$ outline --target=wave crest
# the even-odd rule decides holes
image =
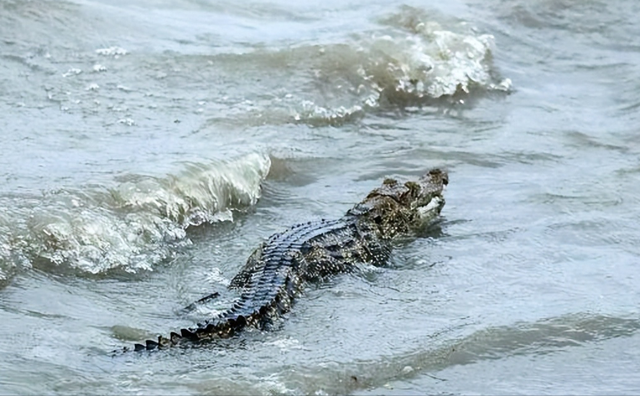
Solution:
[[[161,178],[135,175],[125,176],[114,188],[90,187],[81,190],[65,189],[46,193],[29,208],[3,207],[5,214],[0,220],[0,281],[7,278],[12,268],[16,268],[16,258],[21,257],[29,265],[45,268],[67,268],[85,273],[97,274],[116,269],[132,272],[152,270],[153,266],[174,254],[176,246],[189,245],[186,228],[212,222],[232,219],[232,210],[255,204],[260,196],[260,184],[269,171],[270,159],[265,155],[252,154],[232,161],[203,164],[190,163],[178,174]]]
[[[400,12],[381,21],[387,28],[356,36],[352,42],[300,48],[289,50],[288,55],[300,61],[295,64],[308,63],[314,74],[314,86],[320,94],[310,100],[298,98],[289,93],[281,101],[285,103],[294,101],[293,117],[296,122],[305,122],[314,126],[343,124],[362,118],[366,112],[393,107],[444,105],[461,105],[478,94],[489,92],[509,93],[511,89],[511,79],[501,78],[493,65],[494,37],[489,34],[477,34],[463,24],[446,29],[421,10],[403,6]]]
[[[373,38],[371,45],[371,61],[361,69],[361,74],[364,79],[370,81],[374,90],[380,92],[382,98],[392,103],[418,102],[447,97],[462,97],[468,95],[475,89],[491,91],[509,91],[512,82],[508,79],[499,80],[492,66],[492,52],[494,48],[494,36],[487,34],[478,35],[470,30],[460,33],[444,29],[440,24],[429,19],[425,12],[411,7],[403,7],[401,11],[382,22],[398,30],[392,34]]]

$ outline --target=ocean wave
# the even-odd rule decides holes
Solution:
[[[287,122],[306,123],[312,126],[335,126],[353,122],[365,117],[367,113],[400,108],[428,106],[461,106],[474,99],[490,93],[504,94],[511,92],[512,80],[502,77],[493,63],[494,37],[489,34],[479,34],[462,22],[458,23],[447,22],[442,25],[421,9],[402,7],[399,12],[385,17],[380,22],[381,27],[373,31],[355,34],[345,42],[298,46],[270,53],[262,52],[239,56],[238,63],[252,62],[282,69],[289,68],[291,73],[311,73],[308,81],[295,77],[298,87],[276,90],[272,105],[288,112]],[[286,118],[271,111],[270,119],[281,123]],[[302,93],[299,89],[300,85],[306,87]]]
[[[371,81],[374,89],[391,102],[404,102],[408,96],[414,100],[431,99],[469,95],[474,89],[507,91],[511,85],[509,79],[499,80],[492,64],[492,52],[494,48],[494,36],[487,34],[477,34],[470,29],[458,29],[463,31],[457,32],[446,29],[437,22],[429,19],[425,11],[405,6],[399,13],[386,18],[383,22],[396,29],[392,34],[374,37],[370,45],[371,59],[359,72],[365,80]]]
[[[67,188],[43,193],[41,197],[28,200],[21,207],[17,199],[1,199],[0,204],[0,282],[6,281],[17,267],[31,266],[57,272],[69,270],[81,273],[98,274],[117,269],[128,272],[153,269],[154,265],[172,256],[177,247],[190,244],[186,231],[190,227],[233,218],[232,211],[255,204],[260,196],[260,184],[269,171],[270,159],[267,155],[251,154],[231,161],[206,163],[188,163],[178,174],[159,177],[132,175],[121,177],[113,187],[90,186],[80,189]]]
[[[0,211],[0,286],[2,286],[10,277],[15,268],[15,264],[11,258],[11,245],[9,236],[10,234],[10,230],[7,226],[7,220],[4,211]]]

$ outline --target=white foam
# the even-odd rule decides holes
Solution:
[[[113,189],[60,190],[46,193],[35,207],[25,213],[29,219],[20,218],[10,224],[0,220],[0,281],[11,267],[11,255],[21,255],[40,266],[43,260],[67,268],[95,274],[118,268],[127,271],[152,270],[155,264],[172,256],[178,247],[190,244],[186,229],[204,223],[233,220],[232,210],[255,204],[260,196],[260,183],[267,175],[270,165],[269,156],[260,154],[251,154],[232,161],[188,164],[177,174],[161,178],[131,175]]]
[[[437,215],[437,210],[441,205],[443,201],[443,198],[439,196],[435,196],[426,206],[419,207],[417,210],[421,219],[427,220]]]
[[[110,46],[112,47],[97,49],[95,50],[96,54],[104,56],[108,56],[117,57],[128,54],[128,51],[120,47],[114,46]]]

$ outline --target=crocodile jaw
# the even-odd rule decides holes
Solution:
[[[417,208],[418,216],[423,223],[430,220],[437,216],[440,212],[445,203],[444,197],[437,195],[431,199],[427,205],[421,206]]]

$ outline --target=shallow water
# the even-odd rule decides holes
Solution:
[[[0,355],[0,393],[21,394],[569,394],[628,394],[640,391],[640,289],[638,285],[640,173],[639,153],[640,26],[635,21],[640,5],[633,1],[450,1],[443,4],[377,2],[254,2],[249,5],[198,0],[35,2],[0,0],[0,180]],[[412,178],[435,166],[448,169],[450,177],[442,219],[424,238],[399,243],[388,266],[340,276],[325,284],[310,287],[275,332],[251,332],[201,348],[111,356],[112,350],[201,321],[235,297],[224,288],[254,248],[270,235],[302,220],[339,217],[386,176]],[[222,293],[220,300],[185,315],[179,309],[214,290]]]

